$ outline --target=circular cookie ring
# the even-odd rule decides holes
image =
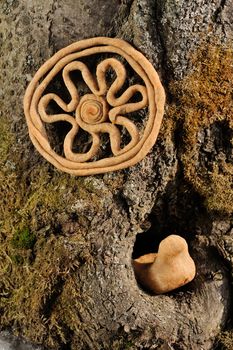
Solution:
[[[157,73],[150,62],[138,51],[125,41],[116,38],[97,37],[76,42],[60,50],[41,66],[28,86],[24,98],[24,110],[31,140],[36,148],[41,154],[45,158],[57,168],[68,173],[81,176],[104,173],[126,168],[135,164],[143,159],[154,145],[158,135],[164,112],[165,94]],[[97,81],[92,78],[90,72],[84,63],[76,60],[93,54],[112,53],[123,57],[144,82],[145,86],[137,84],[131,86],[119,97],[115,96],[123,85],[126,77],[126,72],[122,63],[114,58],[106,59],[97,65],[96,74]],[[51,123],[62,120],[71,124],[72,128],[65,138],[64,143],[64,157],[56,153],[51,147],[49,143],[44,123]],[[58,95],[51,93],[43,95],[46,88],[52,79],[61,71],[66,86],[71,96],[71,101],[67,105]],[[91,134],[93,143],[90,150],[86,153],[76,154],[72,152],[72,143],[80,127],[87,131]],[[68,75],[73,70],[80,70],[84,81],[88,84],[92,94],[88,101],[80,107],[78,102],[88,100],[84,97],[80,98],[76,87]],[[142,136],[138,131],[136,125],[123,115],[138,110],[148,106],[148,118]],[[109,133],[113,156],[94,161],[90,160],[97,154],[100,144],[99,133],[105,133]],[[125,126],[131,137],[130,143],[123,148],[120,147],[120,133],[116,125]],[[64,114],[47,115],[46,108],[52,99],[64,110]],[[108,89],[105,76],[106,70],[110,67],[115,70],[117,78]],[[142,95],[142,100],[134,103],[129,102],[131,97],[138,92]],[[92,114],[99,110],[104,110],[104,115],[97,118]],[[80,110],[84,111],[85,119],[80,117]],[[75,111],[76,118],[68,114]],[[108,110],[106,105],[110,105],[112,109]],[[103,98],[108,101],[102,103]]]

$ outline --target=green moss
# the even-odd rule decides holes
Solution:
[[[28,227],[23,227],[25,228],[16,230],[11,240],[11,243],[14,248],[23,249],[32,249],[35,243],[36,239],[35,234],[31,233]]]
[[[131,349],[133,345],[133,342],[131,341],[129,341],[125,343],[125,345],[124,349],[127,350]]]
[[[81,234],[79,232],[71,237],[68,243],[64,237],[51,234],[47,239],[41,238],[34,244],[35,258],[29,266],[25,258],[23,262],[17,254],[10,257],[5,254],[1,254],[0,264],[5,258],[5,270],[1,269],[1,276],[0,289],[1,295],[6,296],[0,298],[0,307],[4,311],[1,318],[1,324],[8,326],[14,325],[15,330],[20,330],[20,333],[27,338],[55,349],[58,349],[69,340],[70,334],[66,332],[66,329],[74,330],[81,326],[77,310],[81,310],[82,306],[78,301],[79,293],[79,287],[76,276],[78,268],[88,262],[90,267],[92,263],[92,259],[87,248],[87,244]]]
[[[0,142],[0,269],[1,273],[0,288],[0,307],[1,311],[0,326],[14,328],[15,332],[33,341],[58,350],[69,340],[70,334],[65,329],[76,329],[81,326],[73,302],[78,293],[79,287],[76,283],[75,275],[79,266],[86,264],[88,269],[93,262],[88,250],[85,248],[88,244],[86,239],[84,239],[88,226],[87,220],[81,220],[82,216],[77,214],[73,208],[78,200],[84,201],[88,204],[86,210],[98,210],[101,204],[99,200],[99,191],[94,182],[89,183],[82,178],[78,178],[58,171],[49,165],[42,157],[26,147],[30,143],[23,145],[15,142],[8,125],[4,118],[0,120],[1,137]],[[69,230],[72,230],[72,235],[68,240]]]
[[[74,208],[77,201],[86,203],[86,210],[98,210],[102,204],[99,198],[100,190],[94,180],[75,177],[59,172],[35,152],[34,158],[32,161],[33,153],[29,155],[27,147],[15,142],[7,123],[0,121],[0,125],[3,136],[0,140],[0,267],[1,274],[0,287],[0,307],[1,311],[0,326],[14,328],[15,333],[54,349],[59,349],[71,339],[69,329],[74,331],[82,326],[78,317],[78,313],[74,306],[74,302],[79,294],[79,287],[76,281],[77,268],[85,264],[89,269],[92,264],[92,258],[87,247],[88,243],[85,237],[88,227],[88,221],[80,208],[80,215]],[[76,301],[77,308],[83,307]],[[69,230],[73,231],[68,240]]]
[[[232,350],[233,348],[233,331],[226,331],[219,334],[217,341],[218,349],[225,350]]]
[[[24,258],[19,254],[13,254],[11,257],[13,263],[17,265],[22,265],[24,261]]]
[[[176,128],[178,149],[178,153],[182,164],[185,178],[192,184],[194,188],[204,199],[205,204],[208,210],[213,211],[219,211],[229,214],[232,212],[233,192],[231,185],[233,178],[233,167],[229,153],[233,145],[233,103],[232,92],[233,70],[232,62],[233,60],[233,50],[229,48],[214,44],[203,44],[199,51],[193,54],[192,61],[193,70],[182,81],[173,82],[170,86],[173,102],[170,106],[167,118],[172,120]]]

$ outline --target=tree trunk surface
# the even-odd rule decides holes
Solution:
[[[233,262],[232,195],[233,85],[233,0],[227,0],[91,0],[29,0],[0,0],[0,160],[1,164],[0,173],[0,323],[2,329],[49,349],[91,350],[114,349],[140,349],[183,350],[233,349],[232,322],[232,272]],[[144,54],[157,70],[166,92],[166,108],[162,126],[156,144],[148,155],[138,164],[127,169],[95,176],[77,177],[58,171],[37,152],[30,141],[23,109],[23,98],[27,85],[41,65],[58,50],[75,41],[96,36],[118,37],[127,41]],[[197,273],[193,282],[173,292],[162,295],[150,295],[137,284],[132,266],[132,258],[156,250],[160,241],[170,234],[178,234],[185,238],[197,267]]]

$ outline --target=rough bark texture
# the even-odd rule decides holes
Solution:
[[[233,349],[231,333],[232,319],[232,277],[233,257],[232,206],[232,127],[233,121],[232,84],[233,78],[232,57],[233,24],[232,20],[233,0],[179,0],[136,0],[132,1],[104,0],[59,0],[1,0],[0,25],[0,80],[0,159],[1,163],[0,176],[1,211],[0,215],[0,296],[1,328],[7,329],[33,342],[54,349],[198,349],[213,349],[216,344],[221,348]],[[79,178],[59,172],[44,160],[31,145],[23,112],[22,101],[26,86],[39,66],[57,50],[77,40],[95,36],[115,36],[125,39],[145,54],[158,71],[167,93],[167,106],[162,129],[155,147],[145,159],[132,168],[109,174]],[[131,265],[131,258],[155,249],[162,238],[173,233],[179,234],[187,239],[193,257],[197,265],[197,275],[195,281],[180,290],[166,295],[151,296],[137,285]]]

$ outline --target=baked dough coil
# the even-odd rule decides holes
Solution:
[[[24,99],[24,110],[31,140],[38,151],[57,168],[68,173],[81,176],[104,173],[121,169],[134,165],[145,157],[155,143],[160,127],[164,111],[165,95],[157,73],[149,61],[138,51],[122,39],[99,37],[76,42],[59,51],[41,66],[27,88]],[[53,123],[63,121],[69,123],[71,128],[65,137],[63,146],[64,156],[57,154],[51,147],[45,127],[46,123]],[[46,89],[52,80],[60,73],[70,96],[70,100],[67,104],[56,93],[46,93]],[[74,141],[81,129],[90,134],[92,139],[91,149],[84,153],[73,152]],[[122,62],[116,57],[121,56],[142,80],[143,84],[135,84],[128,87],[122,93],[127,76],[126,70]],[[95,77],[83,61],[87,57],[97,54],[114,54],[114,57],[104,59],[97,65]],[[138,128],[127,114],[138,111],[148,106],[148,117],[146,122],[139,120],[144,126],[143,132],[139,132]],[[99,154],[101,143],[101,136],[104,132],[108,134],[112,153],[106,158],[96,160],[92,159]],[[72,71],[79,71],[90,92],[84,96],[80,96],[78,88],[71,78]],[[48,106],[51,101],[55,102],[63,112],[58,114],[48,114]],[[122,147],[122,136],[120,131],[123,126],[131,137],[129,143]],[[110,68],[115,74],[115,78],[110,87],[107,81],[106,74]],[[138,102],[131,102],[136,93],[140,98]]]

